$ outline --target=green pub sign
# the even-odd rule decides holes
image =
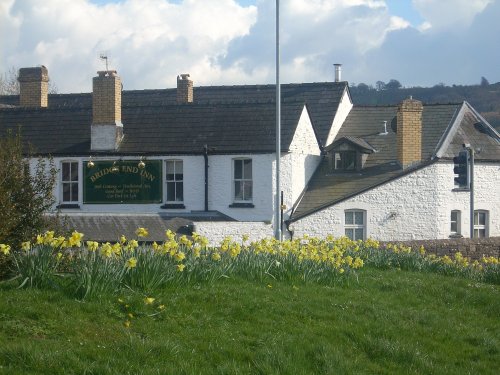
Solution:
[[[159,160],[148,160],[143,163],[139,160],[118,160],[116,161],[95,161],[91,167],[84,163],[83,201],[88,204],[129,204],[162,203],[162,162]]]

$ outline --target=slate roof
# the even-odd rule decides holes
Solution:
[[[165,231],[170,230],[180,235],[184,234],[188,235],[192,234],[194,228],[195,221],[233,221],[235,220],[217,211],[202,212],[178,213],[174,215],[144,214],[140,215],[126,214],[98,214],[94,213],[90,214],[70,214],[59,217],[63,226],[69,231],[76,230],[84,234],[84,240],[91,240],[101,242],[117,242],[122,234],[129,239],[133,239],[137,237],[135,231],[140,227],[144,227],[148,229],[149,234],[144,240],[150,242],[155,241],[159,242],[165,240]]]
[[[491,133],[491,128],[484,123],[480,117],[466,102],[462,104],[430,105],[424,105],[422,117],[422,163],[410,168],[403,170],[397,161],[396,118],[397,106],[376,107],[354,106],[334,140],[333,144],[345,137],[354,137],[364,140],[377,151],[368,155],[364,168],[360,172],[346,173],[332,173],[328,165],[328,159],[324,159],[310,181],[305,192],[294,208],[290,221],[292,222],[319,210],[333,205],[393,179],[410,173],[437,160],[436,155],[443,141],[451,131],[457,131],[443,157],[451,158],[457,155],[463,143],[470,143],[483,150],[477,155],[477,161],[500,160],[499,136]],[[384,129],[383,121],[387,121],[387,135],[381,135]],[[464,115],[457,124],[457,115],[463,111]]]
[[[122,91],[122,120],[125,136],[118,153],[146,154],[161,153],[201,153],[205,144],[215,149],[215,153],[273,152],[275,148],[275,85],[246,85],[242,86],[210,86],[194,88],[194,104],[176,104],[176,89]],[[92,94],[49,94],[49,109],[10,108],[20,102],[18,96],[0,96],[0,135],[8,129],[16,129],[21,125],[23,137],[33,144],[39,153],[57,155],[86,155],[90,153],[90,125],[92,121]],[[312,122],[319,139],[323,142],[326,138],[344,91],[348,90],[346,82],[326,82],[322,83],[282,84],[282,151],[288,151],[303,106],[307,105]]]

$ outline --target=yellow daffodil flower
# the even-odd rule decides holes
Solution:
[[[126,263],[126,268],[131,269],[131,268],[135,268],[137,264],[137,259],[133,257],[131,258],[129,258]]]
[[[5,244],[0,244],[0,252],[4,254],[4,255],[8,255],[10,252],[11,247],[9,245]]]
[[[155,298],[151,297],[147,297],[144,299],[144,303],[147,305],[153,304],[153,303],[155,300]]]
[[[83,234],[76,231],[73,231],[71,236],[68,240],[68,242],[71,247],[81,247],[81,240],[84,235]]]
[[[137,232],[135,232],[138,237],[147,237],[149,234],[147,229],[142,227],[139,228],[135,231]]]
[[[93,252],[97,250],[99,246],[98,242],[92,241],[86,241],[86,243],[88,250]]]
[[[179,264],[175,267],[177,267],[177,271],[179,272],[183,272],[183,271],[185,267],[185,265],[183,264]]]

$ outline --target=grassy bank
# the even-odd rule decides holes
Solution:
[[[500,287],[464,278],[395,270],[376,270],[368,266],[359,271],[359,281],[349,279],[334,285],[266,280],[245,280],[239,277],[222,278],[214,282],[165,287],[149,295],[125,289],[120,294],[82,302],[62,290],[16,289],[17,283],[0,283],[0,373],[7,374],[278,374],[497,374],[500,355]]]

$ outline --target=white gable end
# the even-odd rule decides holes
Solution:
[[[336,113],[332,123],[326,142],[324,146],[330,145],[334,140],[343,124],[350,112],[353,106],[352,102],[347,89],[345,89],[341,99]]]

